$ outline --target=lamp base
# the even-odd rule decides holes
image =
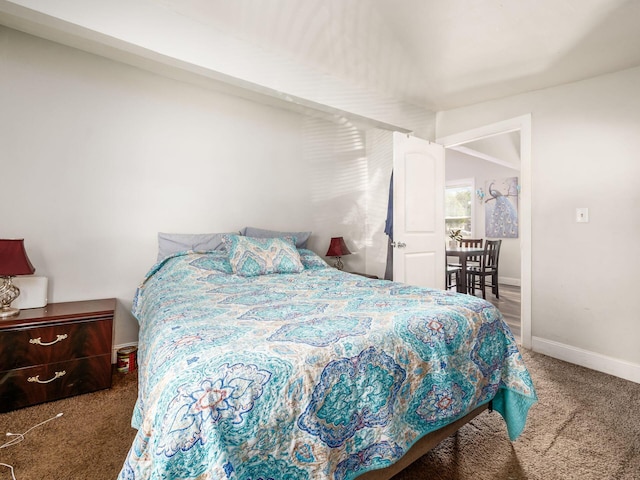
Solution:
[[[11,276],[2,276],[0,279],[0,320],[18,315],[19,309],[11,307],[11,303],[20,295],[20,290],[17,286],[13,285]]]
[[[0,308],[0,320],[16,316],[19,314],[20,310],[16,308],[5,306],[7,307],[4,307]]]
[[[336,257],[336,260],[333,267],[339,270],[343,270],[344,266],[343,262],[342,262],[340,257]]]

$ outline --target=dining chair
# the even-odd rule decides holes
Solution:
[[[466,248],[483,248],[483,244],[484,240],[482,239],[460,239],[460,246]],[[482,260],[481,256],[476,256],[467,258],[467,265],[474,266],[480,266]]]
[[[483,248],[483,239],[464,239],[464,238],[459,241],[459,247],[470,248]],[[475,256],[473,257],[468,257],[467,262],[467,266],[481,266],[481,256]],[[461,268],[461,263],[448,263],[446,267],[456,267]]]
[[[457,288],[462,269],[460,267],[446,265],[446,289],[448,290],[453,288]]]
[[[466,239],[464,238],[460,240],[460,245],[461,247],[465,247],[482,248],[483,246],[483,239]]]
[[[468,267],[467,285],[473,296],[475,292],[476,287],[482,291],[483,298],[486,299],[486,281],[487,277],[491,277],[491,283],[492,293],[499,299],[498,273],[499,255],[502,240],[487,240],[484,247],[484,254],[481,260],[480,266],[474,266]]]

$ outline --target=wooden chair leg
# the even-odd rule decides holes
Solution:
[[[499,286],[497,277],[497,273],[494,273],[492,276],[493,289],[492,287],[493,292],[497,299],[499,299]]]
[[[472,286],[471,290],[471,294],[475,296],[476,284],[476,275],[472,274],[470,276],[470,283]],[[479,283],[478,286],[479,288]]]

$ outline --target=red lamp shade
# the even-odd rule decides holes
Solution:
[[[334,257],[338,257],[351,254],[346,245],[343,237],[332,237],[331,239],[329,248],[326,254],[326,256]]]
[[[33,274],[35,270],[28,257],[24,245],[24,239],[0,239],[0,276],[9,277],[19,275],[24,275]]]

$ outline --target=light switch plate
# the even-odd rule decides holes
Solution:
[[[579,223],[588,223],[589,221],[589,217],[588,208],[576,208],[576,222]]]

